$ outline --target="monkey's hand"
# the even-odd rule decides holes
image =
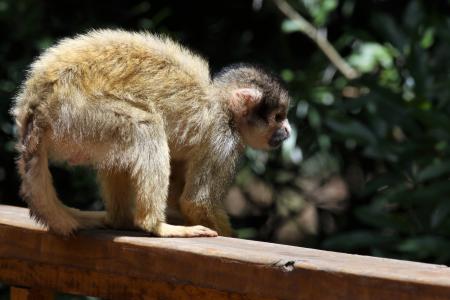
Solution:
[[[192,226],[182,226],[172,225],[165,223],[159,223],[156,227],[152,232],[156,235],[160,237],[214,237],[218,236],[217,232],[210,229],[206,227],[200,225]]]

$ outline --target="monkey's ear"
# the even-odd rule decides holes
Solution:
[[[232,91],[231,100],[230,98],[229,104],[231,111],[235,114],[240,117],[246,116],[251,109],[259,103],[262,97],[262,92],[255,88],[240,88]]]

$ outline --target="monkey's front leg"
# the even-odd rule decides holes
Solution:
[[[235,237],[234,231],[231,226],[228,216],[222,206],[218,203],[214,204],[208,201],[198,201],[197,199],[188,197],[183,197],[180,202],[180,208],[183,215],[185,217],[189,224],[201,224],[208,227],[214,229],[221,236]]]
[[[146,140],[145,151],[140,153],[139,157],[136,162],[132,167],[131,173],[132,183],[134,187],[135,195],[134,212],[133,217],[134,225],[146,231],[151,232],[157,236],[164,237],[187,237],[210,236],[217,236],[216,232],[203,226],[178,226],[165,223],[165,213],[166,209],[169,183],[170,165],[169,150],[165,135],[162,130],[149,130],[150,135]]]
[[[199,165],[194,162],[188,169],[184,191],[180,199],[180,210],[190,225],[199,224],[212,228],[217,231],[220,236],[235,236],[234,232],[231,226],[228,215],[223,207],[222,200],[231,179],[230,171],[224,166],[216,168],[212,167],[206,161]]]

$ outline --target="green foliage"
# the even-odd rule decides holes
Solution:
[[[450,179],[450,106],[449,101],[450,71],[450,18],[441,13],[439,4],[432,5],[424,1],[409,1],[404,7],[404,11],[384,11],[375,5],[370,9],[370,25],[353,31],[341,31],[336,39],[350,41],[346,46],[351,51],[347,61],[365,75],[357,81],[348,82],[337,74],[329,81],[319,77],[310,87],[300,83],[290,85],[300,96],[296,99],[309,99],[308,112],[302,114],[296,125],[303,119],[315,133],[315,144],[338,162],[340,173],[344,175],[350,163],[362,171],[365,183],[351,196],[349,214],[338,218],[339,228],[335,234],[323,239],[322,246],[331,249],[445,263],[449,262],[450,244]],[[315,156],[305,155],[306,159],[298,166],[311,168],[307,162]],[[317,90],[333,99],[327,103],[317,94]],[[325,135],[330,147],[321,146]],[[349,18],[357,14],[360,4],[356,1],[355,12]],[[294,69],[285,71],[288,75],[297,73]],[[303,105],[301,100],[296,102],[297,108]],[[304,150],[312,145],[303,145]],[[345,91],[355,91],[352,95]],[[291,83],[297,78],[290,78]]]
[[[392,69],[393,60],[394,58],[388,47],[385,47],[379,44],[371,42],[366,43],[362,43],[355,52],[355,53],[350,56],[349,59],[350,64],[354,66],[356,69],[362,73],[369,73],[379,67],[386,69]]]

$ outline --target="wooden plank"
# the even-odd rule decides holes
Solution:
[[[10,299],[13,300],[50,300],[54,299],[54,295],[52,291],[44,289],[34,288],[11,287],[10,295]]]
[[[73,237],[64,239],[49,233],[28,218],[28,209],[0,206],[0,276],[0,281],[13,285],[26,286],[44,286],[58,291],[117,299],[137,298],[142,299],[309,299],[435,299],[450,299],[450,268],[444,266],[353,255],[281,245],[220,237],[216,238],[166,239],[149,237],[142,233],[102,230],[81,232]]]

